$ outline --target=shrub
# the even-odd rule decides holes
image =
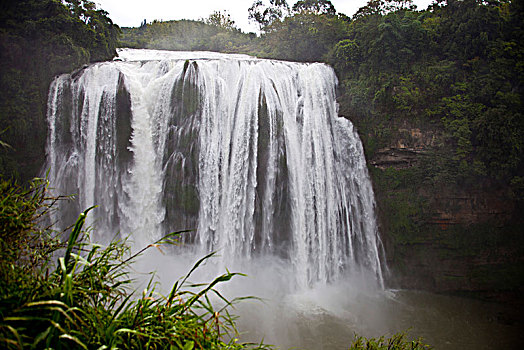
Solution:
[[[46,181],[38,180],[27,191],[9,182],[1,182],[0,187],[0,245],[8,250],[2,252],[0,264],[0,347],[8,349],[39,348],[70,349],[146,349],[268,349],[267,345],[239,343],[235,337],[236,333],[234,319],[227,310],[236,300],[228,301],[214,288],[217,284],[228,281],[238,274],[227,272],[206,285],[188,285],[187,280],[193,271],[214,254],[208,255],[197,262],[187,276],[176,282],[167,297],[157,293],[151,280],[145,291],[139,295],[131,288],[132,280],[129,275],[129,268],[135,259],[147,249],[163,244],[171,244],[181,232],[172,233],[132,255],[125,241],[113,241],[105,247],[89,243],[88,234],[83,229],[87,215],[91,208],[82,213],[70,233],[67,245],[60,244],[49,228],[39,228],[37,223],[40,217],[51,208],[57,198],[46,198]],[[217,310],[211,301],[212,294],[223,301],[224,306]],[[57,257],[57,263],[51,263]]]
[[[422,343],[421,340],[417,340],[409,341],[404,338],[406,337],[405,333],[398,333],[389,338],[381,337],[377,339],[373,338],[367,339],[360,336],[356,336],[349,350],[427,350],[431,349],[431,347]]]

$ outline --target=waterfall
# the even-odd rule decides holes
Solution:
[[[117,234],[128,235],[138,244],[146,244],[172,230],[196,228],[196,232],[186,240],[186,244],[198,247],[202,252],[219,251],[224,266],[238,258],[247,259],[262,255],[276,255],[292,264],[297,286],[302,287],[333,281],[349,271],[366,271],[374,276],[381,286],[383,282],[381,245],[377,229],[374,198],[361,143],[350,121],[337,116],[336,89],[337,80],[333,70],[324,64],[307,64],[257,59],[247,56],[200,52],[179,52],[121,49],[118,60],[94,64],[70,75],[58,76],[50,87],[48,109],[47,169],[52,187],[60,194],[77,194],[78,201],[65,204],[57,219],[64,227],[71,223],[78,212],[93,205],[99,206],[91,220],[99,239]]]

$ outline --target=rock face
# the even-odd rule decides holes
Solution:
[[[511,195],[508,190],[502,189],[487,189],[483,190],[475,189],[470,190],[458,189],[445,189],[441,192],[432,194],[427,192],[429,200],[429,206],[433,211],[428,223],[437,225],[443,230],[448,229],[450,225],[472,225],[484,223],[491,223],[498,227],[502,227],[511,220],[515,209],[515,204],[512,200],[508,200]]]
[[[402,148],[395,148],[384,148],[377,151],[376,156],[371,162],[372,165],[383,170],[389,167],[393,167],[397,169],[402,169],[412,167],[416,163],[418,154],[422,151],[417,149],[404,147]]]
[[[377,200],[381,233],[386,246],[386,253],[391,273],[390,284],[394,287],[426,290],[477,297],[514,304],[521,306],[520,296],[524,290],[524,257],[521,210],[507,187],[482,182],[461,186],[452,183],[433,186],[424,183],[423,178],[428,171],[428,153],[443,140],[441,131],[432,126],[410,125],[406,120],[396,125],[388,125],[390,135],[388,144],[366,150]],[[366,146],[373,145],[373,135],[369,133],[362,135]],[[370,129],[363,122],[359,121],[364,129]]]
[[[423,131],[419,128],[411,128],[405,123],[399,127],[397,133],[398,137],[394,140],[395,142],[386,147],[378,149],[374,154],[370,162],[374,166],[383,170],[390,167],[397,169],[403,169],[415,166],[420,156],[423,156],[429,147],[433,146],[437,138],[436,133],[432,131]]]

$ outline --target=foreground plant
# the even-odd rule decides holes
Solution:
[[[144,291],[139,295],[131,289],[132,280],[129,276],[129,266],[145,250],[158,245],[172,243],[181,232],[168,235],[132,255],[124,241],[113,241],[106,247],[88,243],[88,235],[83,229],[87,215],[91,208],[81,214],[71,231],[66,247],[55,242],[51,248],[40,252],[39,264],[35,264],[27,255],[39,250],[37,245],[28,252],[23,242],[38,242],[48,238],[50,231],[38,229],[34,221],[41,213],[40,208],[49,200],[44,197],[46,182],[34,183],[28,192],[19,192],[20,188],[2,181],[0,226],[2,247],[12,246],[8,254],[3,254],[0,261],[1,276],[0,285],[0,348],[12,349],[39,348],[68,349],[246,349],[268,349],[267,345],[238,343],[234,320],[227,308],[239,299],[228,301],[214,288],[220,283],[228,281],[238,274],[228,272],[218,277],[209,284],[199,285],[189,285],[187,281],[191,274],[213,254],[207,256],[198,261],[185,277],[175,283],[168,297],[156,292],[152,280]],[[218,297],[224,306],[217,310],[211,302],[212,296]],[[52,263],[58,254],[57,264]]]
[[[383,336],[379,338],[371,338],[367,339],[360,336],[356,336],[349,350],[430,350],[431,348],[429,345],[423,344],[420,339],[411,341],[407,340],[405,333],[398,333],[388,338]]]

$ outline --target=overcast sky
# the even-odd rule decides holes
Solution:
[[[94,0],[101,8],[108,12],[111,19],[117,24],[122,27],[137,27],[145,18],[148,23],[154,20],[165,20],[192,19],[196,20],[206,18],[215,10],[226,10],[231,16],[237,26],[246,32],[255,31],[256,27],[248,22],[248,9],[255,0]],[[331,0],[336,10],[349,16],[353,15],[358,9],[366,4],[368,0]],[[414,0],[419,9],[425,9],[432,0]],[[288,0],[288,3],[291,7],[297,0]]]

